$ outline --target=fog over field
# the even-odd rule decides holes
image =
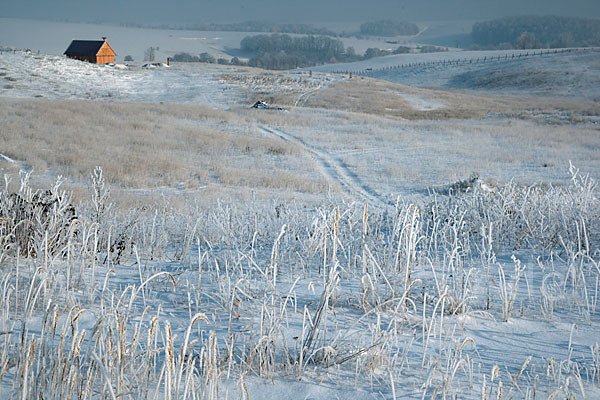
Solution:
[[[494,18],[499,16],[531,14],[545,15],[552,14],[576,16],[600,17],[600,10],[595,0],[574,0],[567,2],[556,0],[504,0],[500,1],[488,0],[423,0],[386,0],[364,1],[360,0],[294,1],[259,0],[251,2],[240,0],[204,0],[200,1],[182,0],[167,2],[155,0],[131,0],[126,2],[111,0],[100,2],[85,0],[58,0],[51,3],[39,0],[25,0],[5,3],[0,11],[0,16],[26,18],[69,20],[93,22],[158,22],[162,23],[203,21],[220,22],[230,22],[246,20],[272,20],[278,22],[362,22],[373,19],[428,20],[454,20]]]

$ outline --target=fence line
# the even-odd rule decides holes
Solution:
[[[376,73],[395,70],[409,69],[414,70],[421,67],[434,67],[438,66],[447,67],[465,65],[482,64],[503,61],[513,61],[522,59],[528,57],[550,55],[548,56],[574,52],[584,52],[600,51],[600,48],[593,47],[587,48],[577,48],[541,50],[537,51],[533,50],[519,53],[514,53],[488,57],[488,56],[459,59],[427,61],[386,66],[379,68],[368,68],[356,70],[336,70],[330,72],[336,74],[352,74],[358,76],[370,76]]]

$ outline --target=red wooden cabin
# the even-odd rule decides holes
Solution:
[[[73,40],[67,49],[64,54],[70,58],[99,64],[114,63],[116,53],[108,43],[105,37],[102,41],[86,40]]]

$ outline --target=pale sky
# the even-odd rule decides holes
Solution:
[[[600,18],[600,0],[394,0],[202,0],[32,0],[4,0],[0,10],[0,16],[7,17],[98,22],[180,23],[207,22],[233,22],[251,20],[268,20],[276,22],[300,22],[304,23],[333,22],[360,22],[382,18],[413,21],[442,20],[477,20],[494,18],[499,16],[532,14],[543,15],[549,14]]]

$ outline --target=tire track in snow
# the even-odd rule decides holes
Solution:
[[[301,93],[297,99],[294,105],[296,107],[304,107],[305,105],[312,96],[322,89],[331,86],[331,84],[335,82],[333,81],[328,81],[324,83],[322,82],[315,88],[306,92]]]
[[[320,90],[323,86],[320,86],[315,89],[311,91],[302,93],[298,98],[295,103],[294,106],[298,106],[302,107],[306,104],[310,97]]]
[[[262,126],[259,127],[262,131],[279,138],[285,142],[297,144],[301,146],[314,158],[318,165],[321,172],[327,180],[338,183],[346,193],[356,200],[361,200],[373,206],[386,207],[390,204],[379,194],[365,184],[361,182],[358,176],[350,170],[346,163],[337,156],[333,156],[324,150],[313,147],[307,144],[300,138],[294,135],[276,128]]]

